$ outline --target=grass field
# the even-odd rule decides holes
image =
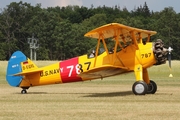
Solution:
[[[37,87],[33,87],[28,90],[28,94],[20,94],[21,88],[14,88],[8,85],[5,79],[5,75],[7,63],[6,61],[0,61],[0,120],[57,120],[123,120],[137,120],[180,120],[180,61],[172,61],[172,72],[173,76],[172,78],[168,77],[170,72],[169,73],[168,63],[160,66],[154,66],[148,69],[150,78],[157,83],[158,87],[156,94],[152,95],[150,94],[142,96],[136,96],[131,92],[132,84],[136,81],[133,73],[126,74],[119,76],[114,77],[106,78],[102,80],[98,80],[83,82],[54,85],[43,86]],[[55,61],[50,62],[46,61],[37,61],[36,64],[40,67],[55,62]]]

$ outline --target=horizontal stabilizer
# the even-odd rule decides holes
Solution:
[[[33,70],[22,72],[15,74],[12,75],[14,76],[22,76],[36,73],[39,73],[43,71],[42,69],[36,69],[34,70]]]

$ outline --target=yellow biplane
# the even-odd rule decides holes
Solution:
[[[17,51],[13,53],[8,63],[6,78],[8,82],[11,86],[23,88],[22,89],[21,93],[27,93],[27,89],[30,87],[43,85],[65,83],[83,81],[97,79],[101,79],[107,77],[121,74],[129,72],[134,72],[135,74],[136,80],[132,87],[132,90],[135,95],[153,94],[157,91],[157,86],[155,82],[149,79],[147,68],[156,65],[164,64],[167,61],[166,56],[169,50],[164,47],[162,40],[159,39],[155,42],[150,42],[151,36],[157,33],[154,31],[145,30],[132,27],[126,26],[122,24],[115,23],[111,23],[97,28],[85,34],[85,37],[88,37],[97,39],[97,45],[95,50],[90,54],[84,55],[70,59],[58,62],[54,64],[40,68],[39,68],[28,58],[21,52]],[[107,45],[107,41],[110,41],[114,44],[111,44],[112,49]]]

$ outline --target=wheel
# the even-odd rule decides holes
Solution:
[[[148,89],[147,93],[150,94],[154,94],[157,90],[157,86],[155,82],[151,80],[150,79],[150,83],[148,85]]]
[[[21,92],[21,94],[26,94],[27,92],[24,88]]]
[[[148,88],[147,84],[143,81],[138,81],[134,83],[132,87],[132,90],[135,95],[145,95],[147,92]]]

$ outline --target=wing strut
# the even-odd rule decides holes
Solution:
[[[97,46],[96,50],[95,55],[94,67],[95,67],[97,59],[98,53],[99,48],[101,39],[101,35],[99,33],[99,36]]]
[[[129,32],[131,33],[133,42],[136,47],[136,49],[139,49],[138,46],[137,40],[136,39],[135,32],[133,31]]]
[[[97,45],[95,58],[94,65],[95,68],[98,54],[99,47],[100,49],[100,43],[102,39],[103,44],[107,54],[109,60],[110,62],[110,59],[108,49],[105,42],[103,33],[99,33],[99,36]]]
[[[115,61],[116,53],[118,44],[120,48],[123,49],[123,48],[119,41],[118,41],[120,37],[120,33],[121,33],[120,29],[114,29],[114,32],[115,36],[114,34],[115,38],[115,46],[113,56],[112,63],[111,63],[112,65]]]

